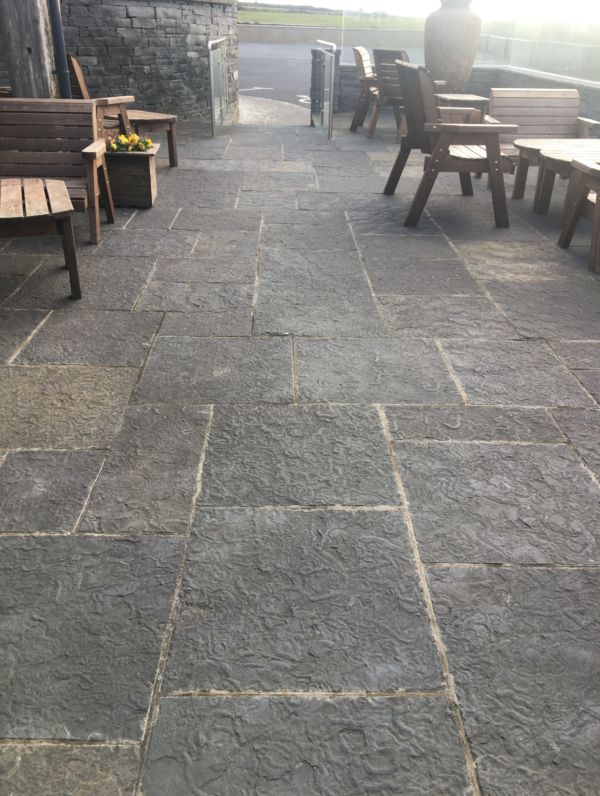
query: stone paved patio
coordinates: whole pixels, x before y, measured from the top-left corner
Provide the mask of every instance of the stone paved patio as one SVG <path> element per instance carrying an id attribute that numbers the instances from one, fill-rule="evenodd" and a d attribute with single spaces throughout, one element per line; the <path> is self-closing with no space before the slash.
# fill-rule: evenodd
<path id="1" fill-rule="evenodd" d="M 510 201 L 511 228 L 496 230 L 485 182 L 476 181 L 474 198 L 463 198 L 455 175 L 442 175 L 419 227 L 408 231 L 401 222 L 420 177 L 420 156 L 412 159 L 395 198 L 380 195 L 397 147 L 384 115 L 373 140 L 345 133 L 350 119 L 340 115 L 333 143 L 311 128 L 231 126 L 211 141 L 200 123 L 181 123 L 180 168 L 171 171 L 161 160 L 158 201 L 150 211 L 119 210 L 116 228 L 103 227 L 100 246 L 86 243 L 86 218 L 76 218 L 83 301 L 71 302 L 55 239 L 21 239 L 0 244 L 0 793 L 4 796 L 352 796 L 465 796 L 594 796 L 600 783 L 600 283 L 586 271 L 590 229 L 584 223 L 568 253 L 556 248 L 563 182 L 546 217 L 530 212 L 533 174 L 525 201 Z"/>

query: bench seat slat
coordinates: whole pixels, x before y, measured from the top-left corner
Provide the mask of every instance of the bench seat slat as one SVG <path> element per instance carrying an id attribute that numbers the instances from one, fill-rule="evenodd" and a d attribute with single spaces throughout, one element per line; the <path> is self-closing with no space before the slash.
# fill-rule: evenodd
<path id="1" fill-rule="evenodd" d="M 36 217 L 45 217 L 49 216 L 48 206 L 43 183 L 41 179 L 23 179 L 23 185 L 25 212 L 27 218 Z"/>
<path id="2" fill-rule="evenodd" d="M 45 185 L 51 212 L 54 218 L 60 218 L 73 214 L 73 207 L 70 199 L 69 194 L 64 182 L 60 181 L 46 180 Z"/>
<path id="3" fill-rule="evenodd" d="M 0 137 L 0 152 L 5 151 L 12 151 L 25 152 L 30 151 L 34 153 L 43 152 L 59 152 L 80 153 L 90 142 L 89 138 L 74 139 L 54 138 L 29 138 L 7 137 Z"/>
<path id="4" fill-rule="evenodd" d="M 31 113 L 17 112 L 2 112 L 2 115 L 4 124 L 14 124 L 18 125 L 23 124 L 34 126 L 62 125 L 67 123 L 71 126 L 89 127 L 91 113 L 41 113 L 33 111 Z"/>
<path id="5" fill-rule="evenodd" d="M 23 211 L 21 179 L 7 179 L 2 182 L 0 197 L 0 219 L 16 219 L 23 218 Z"/>
<path id="6" fill-rule="evenodd" d="M 81 165 L 85 162 L 81 153 L 64 151 L 54 152 L 48 152 L 44 151 L 34 152 L 13 151 L 0 150 L 0 170 L 3 164 L 13 163 L 30 164 Z"/>
<path id="7" fill-rule="evenodd" d="M 43 139 L 53 138 L 60 139 L 77 139 L 87 141 L 86 145 L 95 139 L 95 131 L 93 126 L 53 125 L 21 125 L 9 124 L 5 121 L 6 117 L 2 115 L 0 118 L 0 138 L 21 138 L 25 141 L 38 138 Z M 23 144 L 27 148 L 34 148 L 35 144 Z M 72 146 L 78 146 L 77 143 Z"/>

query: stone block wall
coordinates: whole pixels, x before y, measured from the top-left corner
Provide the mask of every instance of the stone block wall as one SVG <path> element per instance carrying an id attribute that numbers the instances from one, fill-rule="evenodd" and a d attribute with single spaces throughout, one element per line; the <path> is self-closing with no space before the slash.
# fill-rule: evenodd
<path id="1" fill-rule="evenodd" d="M 208 115 L 210 107 L 210 97 L 207 40 L 226 37 L 228 73 L 229 105 L 238 104 L 238 88 L 237 2 L 208 3 L 197 0 L 63 0 L 62 9 L 66 48 L 77 56 L 85 73 L 91 97 L 132 94 L 137 98 L 134 107 L 146 110 L 175 113 L 184 118 Z M 0 54 L 0 84 L 8 84 L 8 74 Z"/>

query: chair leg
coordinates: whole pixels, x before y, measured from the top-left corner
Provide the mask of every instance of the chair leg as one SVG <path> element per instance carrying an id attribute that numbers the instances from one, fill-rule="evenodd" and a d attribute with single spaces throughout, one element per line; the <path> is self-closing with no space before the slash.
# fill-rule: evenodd
<path id="1" fill-rule="evenodd" d="M 178 165 L 177 149 L 176 130 L 176 123 L 172 122 L 167 132 L 169 159 L 170 167 L 177 167 Z"/>
<path id="2" fill-rule="evenodd" d="M 529 161 L 520 154 L 519 157 L 516 172 L 513 188 L 512 197 L 514 199 L 522 199 L 524 195 L 528 173 L 529 165 Z"/>
<path id="3" fill-rule="evenodd" d="M 74 238 L 72 226 L 71 217 L 56 220 L 57 230 L 61 236 L 66 266 L 69 273 L 70 283 L 73 299 L 81 299 L 81 294 Z"/>
<path id="4" fill-rule="evenodd" d="M 402 122 L 403 115 L 401 110 L 400 110 L 399 106 L 393 105 L 395 106 L 392 106 L 395 119 L 398 131 L 400 131 L 400 127 Z"/>
<path id="5" fill-rule="evenodd" d="M 459 177 L 462 191 L 462 195 L 467 196 L 473 196 L 473 188 L 470 173 L 466 172 L 459 172 Z"/>
<path id="6" fill-rule="evenodd" d="M 502 158 L 499 143 L 499 135 L 486 135 L 486 148 L 490 178 L 490 185 L 496 226 L 505 228 L 509 227 L 509 220 L 504 180 L 502 166 Z"/>
<path id="7" fill-rule="evenodd" d="M 98 169 L 98 178 L 99 188 L 105 207 L 108 223 L 115 223 L 116 217 L 108 175 L 105 161 L 102 157 L 102 162 Z"/>
<path id="8" fill-rule="evenodd" d="M 363 89 L 360 95 L 350 128 L 350 132 L 354 132 L 363 124 L 367 114 L 371 99 L 371 94 L 368 90 Z"/>
<path id="9" fill-rule="evenodd" d="M 367 139 L 371 139 L 373 137 L 377 123 L 381 105 L 379 99 L 377 99 L 374 106 L 371 118 L 366 137 Z"/>
<path id="10" fill-rule="evenodd" d="M 562 230 L 558 241 L 558 245 L 563 248 L 568 248 L 570 244 L 585 206 L 589 192 L 589 190 L 586 186 L 586 176 L 583 172 L 575 171 L 572 176 L 569 185 L 565 202 L 565 207 L 563 218 Z"/>
<path id="11" fill-rule="evenodd" d="M 596 201 L 593 220 L 590 254 L 589 263 L 589 270 L 595 273 L 600 272 L 600 202 Z"/>
<path id="12" fill-rule="evenodd" d="M 439 172 L 442 171 L 449 152 L 449 147 L 453 140 L 454 136 L 448 133 L 440 135 L 436 144 L 413 200 L 412 204 L 404 224 L 407 227 L 412 227 L 417 225 L 435 182 Z"/>
<path id="13" fill-rule="evenodd" d="M 88 179 L 87 183 L 88 203 L 88 209 L 90 228 L 90 243 L 97 244 L 100 240 L 100 228 L 99 205 L 98 196 L 99 198 L 99 187 L 97 163 L 88 159 L 87 164 L 87 169 Z"/>
<path id="14" fill-rule="evenodd" d="M 405 148 L 401 146 L 389 176 L 383 192 L 386 195 L 393 195 L 395 191 L 411 151 L 410 147 Z"/>
<path id="15" fill-rule="evenodd" d="M 540 167 L 540 177 L 537 188 L 534 208 L 535 212 L 542 214 L 548 212 L 554 185 L 556 173 L 545 165 Z"/>

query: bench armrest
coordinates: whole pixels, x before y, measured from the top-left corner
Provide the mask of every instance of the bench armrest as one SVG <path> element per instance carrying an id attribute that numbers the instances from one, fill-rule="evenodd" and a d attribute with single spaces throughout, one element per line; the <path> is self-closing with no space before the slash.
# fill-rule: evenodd
<path id="1" fill-rule="evenodd" d="M 582 117 L 577 117 L 577 130 L 579 137 L 584 138 L 590 138 L 593 130 L 600 128 L 600 122 Z"/>
<path id="2" fill-rule="evenodd" d="M 467 123 L 470 116 L 477 111 L 473 108 L 449 107 L 438 107 L 441 117 L 442 122 L 452 123 L 448 117 L 453 116 L 462 116 L 463 123 Z"/>
<path id="3" fill-rule="evenodd" d="M 135 101 L 135 97 L 132 95 L 125 95 L 123 96 L 119 96 L 96 99 L 94 101 L 97 106 L 109 106 L 123 104 L 133 102 Z"/>
<path id="4" fill-rule="evenodd" d="M 424 125 L 424 131 L 430 133 L 448 133 L 495 134 L 509 134 L 518 132 L 518 125 L 508 124 L 478 124 L 428 123 Z"/>
<path id="5" fill-rule="evenodd" d="M 87 160 L 96 160 L 101 158 L 105 154 L 106 150 L 106 145 L 105 141 L 101 140 L 97 140 L 82 150 L 82 156 Z"/>
<path id="6" fill-rule="evenodd" d="M 495 125 L 502 124 L 500 121 L 489 115 L 484 115 L 483 119 L 484 123 L 489 124 L 493 124 Z"/>

